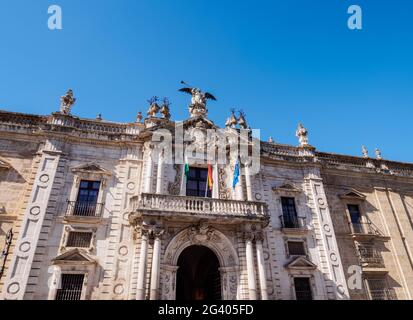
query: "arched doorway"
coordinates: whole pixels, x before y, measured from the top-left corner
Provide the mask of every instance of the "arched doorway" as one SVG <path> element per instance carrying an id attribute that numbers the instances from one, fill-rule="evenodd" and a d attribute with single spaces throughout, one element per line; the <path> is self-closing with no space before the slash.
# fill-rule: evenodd
<path id="1" fill-rule="evenodd" d="M 218 259 L 214 252 L 210 249 L 204 246 L 198 245 L 192 245 L 183 250 L 179 257 L 178 262 L 176 297 L 177 300 L 221 300 L 221 280 L 219 268 L 220 267 Z"/>

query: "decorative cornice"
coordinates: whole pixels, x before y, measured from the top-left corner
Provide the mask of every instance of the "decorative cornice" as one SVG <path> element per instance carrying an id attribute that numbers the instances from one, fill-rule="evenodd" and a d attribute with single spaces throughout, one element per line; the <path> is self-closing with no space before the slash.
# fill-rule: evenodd
<path id="1" fill-rule="evenodd" d="M 176 122 L 162 119 L 152 128 L 145 129 L 145 124 L 133 122 L 129 123 L 119 123 L 93 119 L 85 119 L 57 112 L 47 116 L 31 115 L 0 110 L 0 131 L 7 133 L 16 133 L 47 136 L 63 136 L 69 141 L 81 141 L 98 144 L 138 143 L 150 138 L 152 130 L 162 128 L 173 128 Z M 299 147 L 288 145 L 261 141 L 261 155 L 268 160 L 287 162 L 293 164 L 319 165 L 325 168 L 387 175 L 413 178 L 413 163 L 407 163 L 371 158 L 350 156 L 316 151 L 314 147 L 305 144 Z M 184 127 L 196 126 L 198 122 L 204 127 L 216 128 L 212 121 L 201 117 L 195 117 L 183 122 Z"/>

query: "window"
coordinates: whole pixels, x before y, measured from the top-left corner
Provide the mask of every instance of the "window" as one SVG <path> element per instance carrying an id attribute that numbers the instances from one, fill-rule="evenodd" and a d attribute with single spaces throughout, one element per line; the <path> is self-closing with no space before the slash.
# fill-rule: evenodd
<path id="1" fill-rule="evenodd" d="M 306 256 L 306 252 L 305 248 L 304 243 L 303 241 L 287 241 L 288 255 L 291 256 Z"/>
<path id="2" fill-rule="evenodd" d="M 84 274 L 62 274 L 61 279 L 61 288 L 58 289 L 55 300 L 80 300 L 81 298 L 82 291 L 84 279 Z"/>
<path id="3" fill-rule="evenodd" d="M 100 187 L 100 181 L 92 181 L 82 180 L 80 183 L 79 190 L 74 212 L 75 215 L 84 216 L 94 216 L 96 212 L 97 205 L 97 201 Z"/>
<path id="4" fill-rule="evenodd" d="M 92 233 L 90 232 L 69 232 L 68 238 L 67 242 L 66 247 L 70 247 L 89 248 L 90 246 L 91 239 L 92 237 Z"/>
<path id="5" fill-rule="evenodd" d="M 310 278 L 301 277 L 298 277 L 294 278 L 294 285 L 296 297 L 296 300 L 312 300 L 312 292 L 311 287 Z"/>
<path id="6" fill-rule="evenodd" d="M 354 234 L 355 233 L 363 233 L 361 221 L 361 215 L 359 205 L 349 204 L 348 203 L 348 208 L 350 216 L 350 220 L 352 224 Z"/>
<path id="7" fill-rule="evenodd" d="M 371 299 L 374 300 L 397 300 L 397 297 L 394 291 L 394 289 L 388 287 L 387 282 L 385 277 L 379 277 L 377 278 L 368 278 L 367 281 L 369 291 Z"/>
<path id="8" fill-rule="evenodd" d="M 208 169 L 200 168 L 190 167 L 187 180 L 186 187 L 186 196 L 207 197 L 211 197 L 211 191 L 207 187 L 207 183 Z M 207 193 L 205 192 L 207 188 Z"/>
<path id="9" fill-rule="evenodd" d="M 284 228 L 298 228 L 299 226 L 297 217 L 297 213 L 295 203 L 295 199 L 291 197 L 281 197 L 282 209 L 283 213 L 282 220 L 282 224 Z"/>
<path id="10" fill-rule="evenodd" d="M 80 184 L 77 201 L 81 202 L 96 203 L 100 187 L 100 181 L 93 181 L 81 180 Z"/>

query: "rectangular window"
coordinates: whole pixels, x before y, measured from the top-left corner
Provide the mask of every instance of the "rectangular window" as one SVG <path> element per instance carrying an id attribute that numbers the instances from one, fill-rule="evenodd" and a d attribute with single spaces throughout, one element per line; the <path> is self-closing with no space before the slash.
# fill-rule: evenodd
<path id="1" fill-rule="evenodd" d="M 89 248 L 92 236 L 92 232 L 69 232 L 68 238 L 66 246 L 69 247 Z"/>
<path id="2" fill-rule="evenodd" d="M 211 197 L 211 191 L 207 187 L 207 183 L 208 169 L 200 168 L 190 167 L 187 180 L 186 187 L 186 196 L 205 197 Z M 206 191 L 207 188 L 207 193 Z"/>
<path id="3" fill-rule="evenodd" d="M 306 254 L 305 246 L 303 241 L 288 241 L 287 244 L 288 250 L 288 254 L 291 256 L 305 256 Z"/>
<path id="4" fill-rule="evenodd" d="M 75 215 L 84 216 L 94 216 L 96 213 L 97 205 L 97 201 L 100 188 L 100 181 L 94 181 L 82 180 L 80 183 L 79 190 L 74 212 Z"/>
<path id="5" fill-rule="evenodd" d="M 80 300 L 81 298 L 82 291 L 84 279 L 84 274 L 61 274 L 61 285 L 57 292 L 55 300 Z"/>
<path id="6" fill-rule="evenodd" d="M 354 234 L 355 233 L 363 233 L 363 230 L 361 220 L 361 214 L 360 210 L 359 205 L 350 204 L 349 203 L 348 208 L 352 225 Z"/>
<path id="7" fill-rule="evenodd" d="M 281 197 L 282 208 L 283 214 L 283 227 L 286 228 L 297 228 L 299 227 L 296 208 L 295 203 L 295 199 L 291 197 Z"/>
<path id="8" fill-rule="evenodd" d="M 297 278 L 294 278 L 294 284 L 296 296 L 297 301 L 298 300 L 312 300 L 312 294 L 310 278 L 299 277 L 295 277 Z"/>
<path id="9" fill-rule="evenodd" d="M 395 295 L 394 289 L 388 287 L 387 283 L 386 278 L 382 277 L 377 277 L 379 278 L 368 278 L 367 281 L 369 291 L 371 299 L 374 300 L 397 300 L 396 293 Z"/>

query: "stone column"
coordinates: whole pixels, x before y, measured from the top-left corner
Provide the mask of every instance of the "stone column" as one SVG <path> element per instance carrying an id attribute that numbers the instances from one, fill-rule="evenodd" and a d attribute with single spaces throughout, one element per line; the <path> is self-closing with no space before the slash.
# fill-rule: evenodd
<path id="1" fill-rule="evenodd" d="M 152 154 L 152 150 L 149 146 L 149 148 L 147 148 L 148 156 L 146 163 L 146 170 L 144 178 L 144 192 L 147 193 L 151 193 L 152 191 L 152 177 L 153 165 Z"/>
<path id="2" fill-rule="evenodd" d="M 246 248 L 246 258 L 247 266 L 248 284 L 249 300 L 257 300 L 256 284 L 255 277 L 254 259 L 253 252 L 253 244 L 252 242 L 253 238 L 253 234 L 250 232 L 246 232 L 245 234 Z"/>
<path id="3" fill-rule="evenodd" d="M 161 251 L 161 237 L 164 231 L 165 230 L 155 230 L 153 234 L 154 234 L 154 243 L 152 263 L 151 271 L 150 294 L 150 300 L 155 300 L 158 298 L 159 284 L 160 263 Z"/>
<path id="4" fill-rule="evenodd" d="M 139 260 L 138 278 L 137 283 L 137 291 L 136 300 L 144 300 L 145 298 L 145 288 L 146 272 L 147 268 L 146 267 L 148 243 L 148 230 L 146 230 L 142 228 L 141 231 L 141 246 Z"/>
<path id="5" fill-rule="evenodd" d="M 249 164 L 246 164 L 245 167 L 245 176 L 246 182 L 247 200 L 249 201 L 253 201 L 252 191 L 252 187 L 250 173 L 250 169 Z"/>
<path id="6" fill-rule="evenodd" d="M 161 152 L 158 159 L 157 177 L 156 186 L 156 194 L 162 194 L 163 180 L 163 172 L 164 164 L 163 153 Z"/>
<path id="7" fill-rule="evenodd" d="M 263 240 L 264 236 L 262 232 L 258 232 L 256 235 L 256 249 L 257 261 L 259 278 L 261 295 L 261 299 L 264 300 L 268 300 L 268 295 L 266 278 L 265 265 L 263 254 Z"/>

